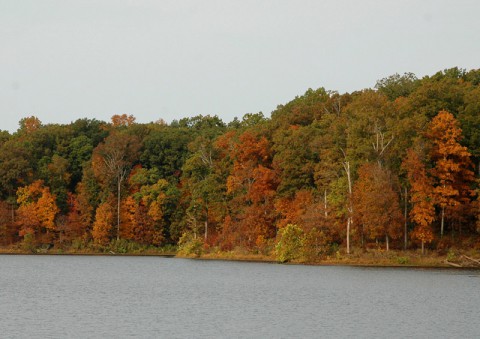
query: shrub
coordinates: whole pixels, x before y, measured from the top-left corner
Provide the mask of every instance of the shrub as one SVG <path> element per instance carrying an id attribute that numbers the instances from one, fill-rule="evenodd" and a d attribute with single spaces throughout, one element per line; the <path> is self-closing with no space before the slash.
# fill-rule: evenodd
<path id="1" fill-rule="evenodd" d="M 312 228 L 307 234 L 306 232 L 302 240 L 302 248 L 303 258 L 307 261 L 311 262 L 317 260 L 322 256 L 327 254 L 329 250 L 329 246 L 331 239 L 328 235 L 324 232 L 316 228 Z"/>
<path id="2" fill-rule="evenodd" d="M 179 240 L 178 245 L 178 254 L 182 256 L 194 256 L 198 257 L 202 254 L 203 250 L 203 245 L 204 245 L 203 241 L 199 238 L 194 236 L 190 233 L 184 233 Z"/>
<path id="3" fill-rule="evenodd" d="M 35 235 L 31 233 L 26 233 L 24 236 L 21 246 L 22 250 L 34 253 L 36 249 L 35 239 Z"/>
<path id="4" fill-rule="evenodd" d="M 456 259 L 456 255 L 454 251 L 451 249 L 449 249 L 447 254 L 447 258 L 445 258 L 449 261 L 455 260 Z"/>
<path id="5" fill-rule="evenodd" d="M 278 241 L 275 247 L 275 252 L 277 260 L 282 263 L 287 262 L 301 258 L 302 254 L 302 247 L 304 233 L 302 229 L 296 225 L 290 224 L 279 230 L 277 237 Z"/>
<path id="6" fill-rule="evenodd" d="M 137 243 L 124 239 L 113 239 L 109 244 L 107 251 L 111 252 L 124 254 L 129 253 L 133 253 L 141 251 L 143 247 Z"/>

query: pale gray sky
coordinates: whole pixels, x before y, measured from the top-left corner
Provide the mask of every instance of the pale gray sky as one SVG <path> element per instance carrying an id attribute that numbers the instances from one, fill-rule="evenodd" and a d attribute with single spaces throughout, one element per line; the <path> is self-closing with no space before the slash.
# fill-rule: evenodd
<path id="1" fill-rule="evenodd" d="M 402 1 L 374 0 L 288 0 L 184 0 L 0 0 L 0 129 L 15 131 L 21 118 L 35 114 L 43 123 L 68 123 L 79 118 L 95 118 L 108 121 L 113 114 L 133 114 L 139 123 L 162 119 L 166 121 L 199 114 L 218 114 L 226 123 L 236 116 L 261 111 L 268 116 L 273 109 L 312 88 L 323 87 L 343 93 L 374 86 L 377 79 L 396 73 L 412 72 L 420 77 L 454 66 L 469 69 L 480 67 L 480 0 L 408 0 Z"/>

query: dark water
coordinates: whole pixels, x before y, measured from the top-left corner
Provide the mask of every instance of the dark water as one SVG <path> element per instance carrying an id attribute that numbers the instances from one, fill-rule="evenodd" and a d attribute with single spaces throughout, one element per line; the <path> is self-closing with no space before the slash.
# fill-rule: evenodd
<path id="1" fill-rule="evenodd" d="M 232 338 L 345 338 L 480 338 L 480 271 L 470 271 L 299 266 L 270 264 L 188 260 L 152 257 L 0 256 L 0 338 L 207 338 L 217 337 Z"/>

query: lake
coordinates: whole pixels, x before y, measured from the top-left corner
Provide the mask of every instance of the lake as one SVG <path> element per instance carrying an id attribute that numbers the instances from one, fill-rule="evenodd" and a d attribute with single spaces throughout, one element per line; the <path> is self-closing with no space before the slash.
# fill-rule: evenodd
<path id="1" fill-rule="evenodd" d="M 0 263 L 0 338 L 284 338 L 406 338 L 469 338 L 480 337 L 480 271 L 429 269 L 333 267 L 195 260 L 157 257 L 81 256 L 23 256 L 1 255 Z"/>

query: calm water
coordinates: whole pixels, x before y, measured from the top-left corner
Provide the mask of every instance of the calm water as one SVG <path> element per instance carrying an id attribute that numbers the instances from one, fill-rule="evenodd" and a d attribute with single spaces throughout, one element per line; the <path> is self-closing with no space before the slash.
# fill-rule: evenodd
<path id="1" fill-rule="evenodd" d="M 353 268 L 349 267 L 323 267 L 193 260 L 150 257 L 0 256 L 0 338 L 209 338 L 214 337 L 283 338 L 358 337 L 405 338 L 480 338 L 480 272 L 476 271 Z"/>

